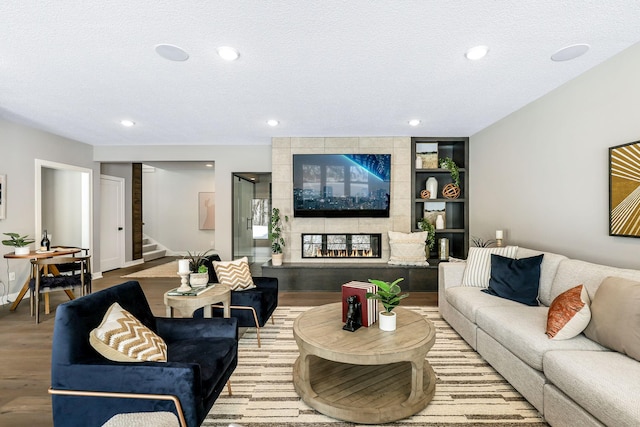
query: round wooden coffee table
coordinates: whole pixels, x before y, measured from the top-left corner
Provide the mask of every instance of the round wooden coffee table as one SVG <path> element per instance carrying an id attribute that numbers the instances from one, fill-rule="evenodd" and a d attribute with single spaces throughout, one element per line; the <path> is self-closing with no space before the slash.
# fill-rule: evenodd
<path id="1" fill-rule="evenodd" d="M 397 329 L 393 332 L 381 331 L 376 323 L 370 327 L 362 327 L 353 333 L 342 329 L 342 303 L 336 303 L 313 308 L 300 315 L 294 322 L 293 332 L 301 354 L 294 364 L 293 379 L 296 391 L 307 404 L 322 413 L 335 418 L 358 423 L 384 423 L 406 418 L 425 408 L 433 398 L 436 378 L 432 368 L 426 359 L 426 355 L 435 342 L 435 329 L 432 323 L 415 312 L 399 307 L 394 310 L 397 314 Z"/>

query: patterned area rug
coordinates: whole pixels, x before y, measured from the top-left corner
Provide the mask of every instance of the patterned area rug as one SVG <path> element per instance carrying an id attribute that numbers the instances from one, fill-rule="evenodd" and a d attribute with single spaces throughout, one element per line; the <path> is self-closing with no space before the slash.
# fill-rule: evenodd
<path id="1" fill-rule="evenodd" d="M 179 276 L 177 275 L 178 267 L 178 261 L 174 260 L 163 264 L 126 275 L 120 277 L 127 278 L 177 278 L 179 282 Z"/>
<path id="2" fill-rule="evenodd" d="M 249 328 L 240 340 L 239 364 L 231 379 L 233 395 L 229 396 L 225 390 L 218 399 L 202 425 L 210 427 L 227 426 L 234 423 L 247 427 L 274 427 L 278 426 L 309 427 L 348 427 L 356 424 L 334 419 L 319 413 L 302 402 L 295 391 L 292 381 L 292 367 L 299 353 L 291 330 L 294 319 L 309 307 L 278 307 L 274 314 L 275 326 L 268 322 L 261 331 L 262 348 L 258 348 L 254 328 Z M 436 342 L 427 357 L 437 376 L 435 397 L 426 409 L 413 416 L 384 426 L 433 426 L 454 427 L 458 426 L 539 427 L 547 426 L 540 414 L 462 339 L 440 316 L 436 307 L 406 307 L 424 315 L 434 323 L 437 331 Z"/>

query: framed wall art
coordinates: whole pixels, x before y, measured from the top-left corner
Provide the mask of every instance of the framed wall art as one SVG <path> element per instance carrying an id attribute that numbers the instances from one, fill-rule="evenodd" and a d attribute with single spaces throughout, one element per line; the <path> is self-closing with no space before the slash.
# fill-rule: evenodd
<path id="1" fill-rule="evenodd" d="M 6 175 L 0 175 L 0 220 L 5 219 L 6 217 Z"/>
<path id="2" fill-rule="evenodd" d="M 215 192 L 198 192 L 199 226 L 199 230 L 215 230 Z"/>
<path id="3" fill-rule="evenodd" d="M 609 188 L 610 198 L 609 202 L 610 218 L 609 235 L 614 236 L 640 237 L 640 141 L 633 142 L 609 148 Z"/>

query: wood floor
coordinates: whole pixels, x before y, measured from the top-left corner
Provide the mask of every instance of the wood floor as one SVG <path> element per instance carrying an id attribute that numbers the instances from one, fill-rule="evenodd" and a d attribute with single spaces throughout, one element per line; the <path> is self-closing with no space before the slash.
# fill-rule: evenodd
<path id="1" fill-rule="evenodd" d="M 50 369 L 51 343 L 55 311 L 55 306 L 67 300 L 65 292 L 54 292 L 51 297 L 52 313 L 48 315 L 41 313 L 41 323 L 36 326 L 34 318 L 30 317 L 29 300 L 24 300 L 13 313 L 9 311 L 9 304 L 0 307 L 0 426 L 25 427 L 52 427 L 51 401 L 47 391 L 50 384 Z M 152 310 L 156 316 L 165 316 L 165 309 L 163 295 L 165 291 L 179 285 L 178 279 L 138 279 L 143 288 Z M 282 292 L 279 296 L 279 304 L 283 306 L 313 306 L 340 301 L 340 294 L 332 292 Z M 96 291 L 127 281 L 120 276 L 167 262 L 168 257 L 136 266 L 105 273 L 103 278 L 93 282 L 93 290 Z M 437 293 L 412 293 L 410 300 L 411 305 L 437 306 Z"/>

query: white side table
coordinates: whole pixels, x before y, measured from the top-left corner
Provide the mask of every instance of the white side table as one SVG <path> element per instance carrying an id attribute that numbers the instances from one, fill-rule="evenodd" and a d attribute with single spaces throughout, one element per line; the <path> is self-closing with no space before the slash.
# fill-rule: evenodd
<path id="1" fill-rule="evenodd" d="M 203 308 L 205 318 L 212 318 L 212 304 L 223 303 L 223 314 L 225 318 L 230 318 L 230 302 L 231 290 L 228 285 L 217 283 L 215 286 L 211 287 L 199 295 L 192 296 L 180 295 L 168 295 L 169 291 L 164 294 L 164 303 L 166 306 L 166 317 L 173 317 L 174 309 L 179 310 L 182 316 L 193 317 L 193 313 L 199 308 Z"/>

